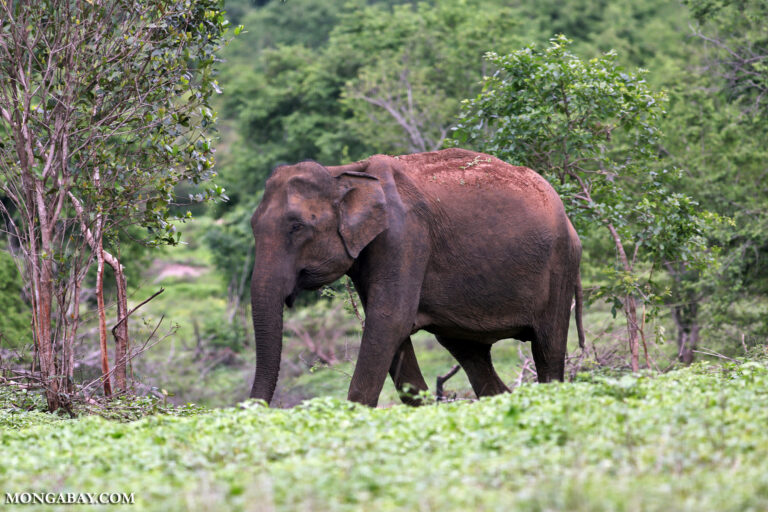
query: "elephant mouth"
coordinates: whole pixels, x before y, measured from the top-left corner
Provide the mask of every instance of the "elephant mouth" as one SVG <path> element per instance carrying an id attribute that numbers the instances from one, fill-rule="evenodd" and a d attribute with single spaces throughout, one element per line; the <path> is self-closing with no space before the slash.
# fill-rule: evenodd
<path id="1" fill-rule="evenodd" d="M 285 304 L 288 308 L 292 308 L 296 298 L 299 292 L 299 290 L 295 289 L 285 298 Z"/>

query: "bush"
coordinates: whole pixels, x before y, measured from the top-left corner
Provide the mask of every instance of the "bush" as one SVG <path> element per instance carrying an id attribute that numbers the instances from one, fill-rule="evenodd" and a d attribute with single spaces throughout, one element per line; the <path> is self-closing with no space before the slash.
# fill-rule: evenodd
<path id="1" fill-rule="evenodd" d="M 0 347 L 9 348 L 18 348 L 33 343 L 31 324 L 31 309 L 22 298 L 22 283 L 20 275 L 11 255 L 4 251 L 0 251 L 0 313 Z"/>

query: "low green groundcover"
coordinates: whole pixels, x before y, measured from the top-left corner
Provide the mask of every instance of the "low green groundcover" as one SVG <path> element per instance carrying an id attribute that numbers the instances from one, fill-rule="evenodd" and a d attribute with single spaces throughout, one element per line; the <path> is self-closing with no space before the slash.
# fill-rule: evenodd
<path id="1" fill-rule="evenodd" d="M 473 510 L 631 510 L 768 510 L 768 369 L 763 361 L 715 366 L 702 364 L 663 375 L 613 378 L 585 374 L 571 384 L 524 385 L 511 394 L 470 402 L 459 402 L 415 408 L 370 409 L 334 399 L 313 399 L 291 410 L 269 409 L 255 402 L 186 416 L 156 415 L 125 424 L 93 416 L 64 421 L 39 412 L 0 411 L 1 492 L 134 493 L 136 510 Z"/>

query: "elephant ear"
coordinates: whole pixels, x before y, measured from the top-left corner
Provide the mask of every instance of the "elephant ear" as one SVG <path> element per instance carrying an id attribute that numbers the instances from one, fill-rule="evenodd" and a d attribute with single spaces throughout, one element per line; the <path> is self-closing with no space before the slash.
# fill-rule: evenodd
<path id="1" fill-rule="evenodd" d="M 335 178 L 339 181 L 340 197 L 338 202 L 339 220 L 339 232 L 350 257 L 356 258 L 363 249 L 377 236 L 387 228 L 387 218 L 385 204 L 385 196 L 379 179 L 372 175 L 360 172 L 344 171 Z"/>

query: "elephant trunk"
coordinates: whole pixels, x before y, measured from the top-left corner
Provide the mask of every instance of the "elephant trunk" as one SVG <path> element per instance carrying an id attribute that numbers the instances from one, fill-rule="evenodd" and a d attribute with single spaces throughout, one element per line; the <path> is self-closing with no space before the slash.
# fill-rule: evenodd
<path id="1" fill-rule="evenodd" d="M 272 400 L 278 377 L 280 367 L 282 347 L 283 306 L 286 295 L 282 281 L 278 279 L 262 278 L 254 273 L 251 289 L 252 311 L 256 350 L 256 370 L 252 389 L 250 394 L 251 398 L 262 399 L 268 403 Z"/>

